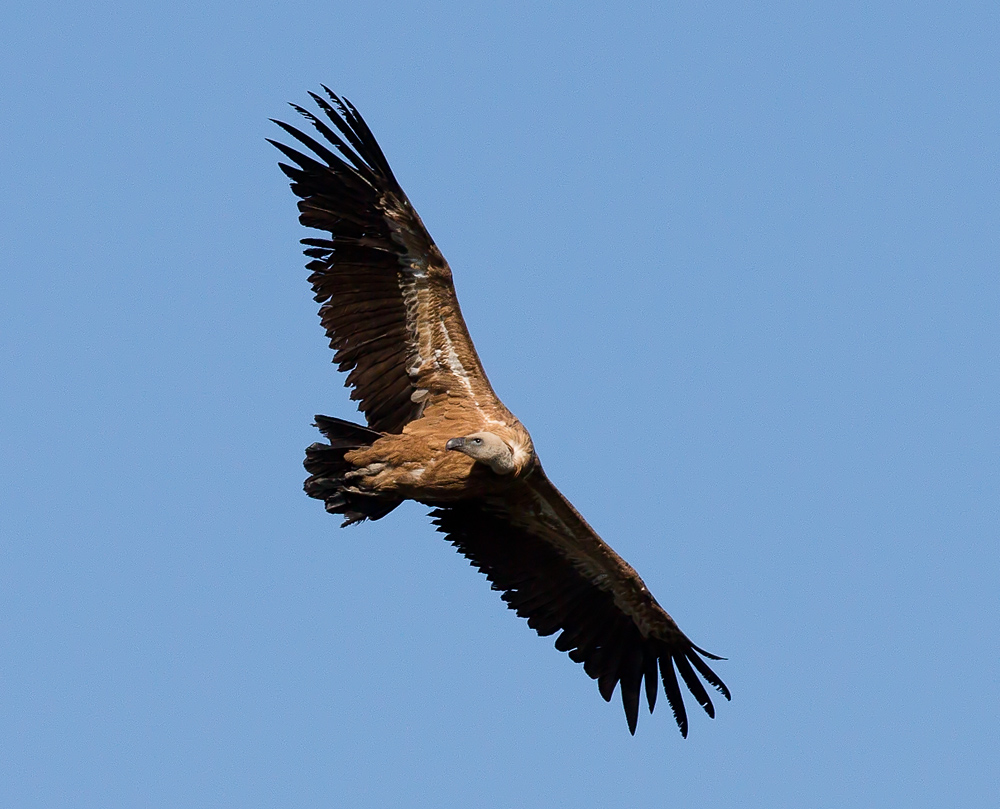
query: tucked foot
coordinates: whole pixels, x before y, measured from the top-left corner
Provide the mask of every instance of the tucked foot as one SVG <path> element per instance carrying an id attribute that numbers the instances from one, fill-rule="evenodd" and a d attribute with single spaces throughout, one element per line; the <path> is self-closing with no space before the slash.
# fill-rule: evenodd
<path id="1" fill-rule="evenodd" d="M 377 462 L 348 472 L 343 475 L 345 480 L 373 476 L 383 471 L 388 466 L 385 463 Z"/>

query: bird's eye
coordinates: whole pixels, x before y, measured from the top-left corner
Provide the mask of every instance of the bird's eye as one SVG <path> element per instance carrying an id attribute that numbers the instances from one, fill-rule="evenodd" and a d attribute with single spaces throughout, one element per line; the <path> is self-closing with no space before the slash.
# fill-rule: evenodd
<path id="1" fill-rule="evenodd" d="M 480 438 L 474 438 L 473 441 L 473 443 L 477 444 L 481 444 L 482 443 L 482 439 Z"/>

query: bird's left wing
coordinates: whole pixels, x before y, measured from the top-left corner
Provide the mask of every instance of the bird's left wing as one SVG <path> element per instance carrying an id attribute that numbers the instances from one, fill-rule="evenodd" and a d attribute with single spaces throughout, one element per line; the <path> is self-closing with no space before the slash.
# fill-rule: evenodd
<path id="1" fill-rule="evenodd" d="M 597 679 L 601 695 L 609 702 L 618 684 L 630 732 L 635 733 L 643 679 L 649 711 L 653 710 L 661 681 L 681 733 L 687 737 L 688 721 L 676 673 L 711 718 L 715 709 L 699 676 L 729 699 L 729 690 L 702 658 L 721 659 L 695 646 L 654 599 L 635 570 L 606 544 L 537 466 L 523 486 L 513 487 L 502 495 L 438 507 L 432 514 L 439 530 L 503 593 L 502 599 L 544 637 L 562 631 L 554 645 L 582 664 L 589 677 Z"/>

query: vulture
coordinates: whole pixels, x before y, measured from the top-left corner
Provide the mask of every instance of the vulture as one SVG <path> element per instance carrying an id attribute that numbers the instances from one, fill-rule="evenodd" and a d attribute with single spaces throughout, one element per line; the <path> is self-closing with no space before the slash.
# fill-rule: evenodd
<path id="1" fill-rule="evenodd" d="M 284 122 L 273 120 L 297 145 L 270 140 L 290 162 L 279 164 L 297 198 L 301 224 L 322 233 L 303 240 L 319 314 L 337 364 L 368 423 L 363 426 L 332 417 L 315 416 L 315 425 L 327 440 L 307 447 L 305 492 L 348 525 L 384 517 L 406 499 L 429 505 L 435 526 L 502 594 L 501 598 L 542 637 L 559 633 L 554 646 L 582 665 L 608 702 L 618 686 L 630 733 L 635 733 L 642 690 L 651 713 L 661 684 L 683 737 L 689 726 L 679 681 L 711 718 L 715 712 L 705 682 L 730 700 L 728 688 L 704 660 L 722 660 L 695 645 L 658 603 L 634 569 L 605 543 L 546 476 L 527 430 L 497 397 L 484 371 L 460 311 L 450 269 L 398 182 L 366 122 L 350 102 L 323 88 L 327 96 L 311 92 L 316 112 L 291 104 L 318 133 L 319 139 Z"/>

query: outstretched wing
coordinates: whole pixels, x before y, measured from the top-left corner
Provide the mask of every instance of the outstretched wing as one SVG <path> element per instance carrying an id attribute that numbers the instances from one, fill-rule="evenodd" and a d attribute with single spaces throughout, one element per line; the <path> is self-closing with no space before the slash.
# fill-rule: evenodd
<path id="1" fill-rule="evenodd" d="M 320 141 L 283 122 L 274 121 L 313 155 L 304 154 L 284 144 L 270 140 L 294 165 L 279 164 L 299 197 L 300 223 L 327 232 L 328 238 L 304 238 L 315 299 L 321 304 L 320 316 L 341 371 L 350 371 L 347 382 L 373 430 L 399 433 L 407 423 L 436 408 L 473 406 L 488 415 L 508 414 L 492 390 L 467 331 L 454 290 L 449 267 L 396 180 L 374 136 L 356 109 L 324 87 L 330 99 L 310 93 L 321 114 L 293 105 L 319 132 Z"/>
<path id="2" fill-rule="evenodd" d="M 683 737 L 687 735 L 688 721 L 676 673 L 711 718 L 715 709 L 698 674 L 728 699 L 731 693 L 701 657 L 721 659 L 695 646 L 654 599 L 634 569 L 605 544 L 563 495 L 552 485 L 539 466 L 524 485 L 510 490 L 503 496 L 439 507 L 432 514 L 439 530 L 491 581 L 493 589 L 503 591 L 502 600 L 543 637 L 561 631 L 554 646 L 582 664 L 588 676 L 598 680 L 600 694 L 609 702 L 617 684 L 631 734 L 635 732 L 643 679 L 649 711 L 653 711 L 660 681 Z"/>

